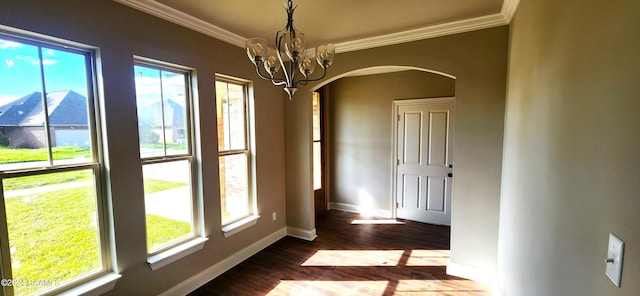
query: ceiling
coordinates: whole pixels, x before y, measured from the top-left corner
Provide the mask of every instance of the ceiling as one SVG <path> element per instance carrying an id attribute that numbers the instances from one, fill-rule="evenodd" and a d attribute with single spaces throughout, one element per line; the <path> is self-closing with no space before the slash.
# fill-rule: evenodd
<path id="1" fill-rule="evenodd" d="M 294 0 L 293 4 L 298 6 L 294 14 L 294 24 L 297 30 L 306 34 L 309 48 L 325 43 L 336 43 L 336 52 L 344 52 L 412 41 L 508 24 L 519 0 L 340 0 Z M 275 37 L 275 33 L 286 25 L 287 16 L 284 8 L 285 0 L 113 0 L 137 9 L 209 35 L 235 45 L 243 47 L 245 38 L 258 37 L 266 38 L 270 43 Z"/>

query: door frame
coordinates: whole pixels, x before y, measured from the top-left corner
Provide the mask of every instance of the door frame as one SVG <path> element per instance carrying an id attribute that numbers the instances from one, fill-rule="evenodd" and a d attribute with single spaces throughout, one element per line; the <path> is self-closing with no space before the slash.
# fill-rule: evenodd
<path id="1" fill-rule="evenodd" d="M 432 98 L 410 99 L 400 99 L 392 101 L 392 150 L 391 165 L 392 169 L 391 178 L 391 190 L 392 196 L 390 205 L 391 209 L 392 218 L 397 219 L 397 177 L 398 157 L 397 144 L 399 116 L 398 110 L 400 106 L 420 105 L 424 105 L 448 103 L 456 103 L 456 96 L 452 97 L 438 97 Z M 454 193 L 452 189 L 451 197 L 452 201 L 454 197 Z M 451 186 L 453 187 L 453 182 Z"/>

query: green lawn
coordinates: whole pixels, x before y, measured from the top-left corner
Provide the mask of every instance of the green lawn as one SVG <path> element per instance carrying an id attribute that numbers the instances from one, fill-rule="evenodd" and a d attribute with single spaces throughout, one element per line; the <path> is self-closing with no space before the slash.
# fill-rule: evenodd
<path id="1" fill-rule="evenodd" d="M 43 148 L 37 149 L 29 149 L 15 148 L 0 146 L 0 164 L 4 164 L 24 162 L 40 161 L 44 161 L 48 160 L 47 149 Z M 68 147 L 53 147 L 52 150 L 53 159 L 57 160 L 79 158 L 91 158 L 91 152 L 90 148 Z"/>
<path id="2" fill-rule="evenodd" d="M 63 282 L 101 269 L 99 238 L 96 216 L 96 201 L 93 185 L 58 190 L 48 190 L 41 193 L 5 198 L 4 200 L 7 217 L 7 225 L 9 232 L 9 244 L 11 249 L 12 279 L 56 281 Z M 83 170 L 5 179 L 2 180 L 5 194 L 18 190 L 92 180 L 92 170 Z M 188 223 L 149 214 L 146 218 L 147 224 L 147 241 L 149 248 L 182 237 L 191 233 L 191 227 Z M 42 155 L 35 152 L 21 151 L 38 149 L 0 149 L 0 162 L 9 163 L 22 162 L 20 157 L 35 159 L 34 155 Z M 183 183 L 146 179 L 144 185 L 146 194 L 188 185 Z M 31 294 L 51 287 L 23 287 L 14 287 L 16 295 Z M 78 156 L 77 151 L 69 155 Z M 68 152 L 73 149 L 60 149 Z"/>
<path id="3" fill-rule="evenodd" d="M 12 261 L 13 279 L 38 279 L 58 281 L 66 281 L 101 268 L 97 228 L 95 199 L 92 185 L 5 199 Z M 147 241 L 149 247 L 188 235 L 191 231 L 190 224 L 150 214 L 146 216 L 147 222 Z M 37 287 L 15 287 L 17 295 L 30 294 L 37 291 Z"/>
<path id="4" fill-rule="evenodd" d="M 88 170 L 83 171 L 73 171 L 61 173 L 42 175 L 38 177 L 29 176 L 6 179 L 3 182 L 5 192 L 6 191 L 34 188 L 43 186 L 60 184 L 78 181 L 85 181 L 92 180 L 92 172 Z"/>

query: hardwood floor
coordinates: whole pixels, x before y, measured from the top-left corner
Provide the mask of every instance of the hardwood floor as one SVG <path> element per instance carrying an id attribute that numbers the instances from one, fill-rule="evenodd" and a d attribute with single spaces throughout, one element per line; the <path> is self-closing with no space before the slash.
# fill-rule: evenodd
<path id="1" fill-rule="evenodd" d="M 317 217 L 316 224 L 318 238 L 312 242 L 289 237 L 284 238 L 191 293 L 192 296 L 205 295 L 491 295 L 489 287 L 479 283 L 447 275 L 445 271 L 448 260 L 450 228 L 401 220 L 399 224 L 386 224 L 387 220 L 353 221 L 364 218 L 356 214 L 331 210 Z"/>

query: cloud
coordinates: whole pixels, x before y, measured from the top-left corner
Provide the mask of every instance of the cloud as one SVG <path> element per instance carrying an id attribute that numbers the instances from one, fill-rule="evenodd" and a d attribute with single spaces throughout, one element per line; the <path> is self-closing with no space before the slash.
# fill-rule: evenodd
<path id="1" fill-rule="evenodd" d="M 16 42 L 3 40 L 0 40 L 0 49 L 16 48 L 21 46 L 22 44 Z"/>
<path id="2" fill-rule="evenodd" d="M 14 59 L 9 59 L 11 58 L 7 59 L 6 60 L 6 64 L 8 68 L 14 67 L 12 66 L 16 63 L 12 60 Z"/>
<path id="3" fill-rule="evenodd" d="M 52 65 L 57 63 L 59 61 L 50 59 L 46 59 L 44 60 L 43 61 L 43 65 Z M 35 65 L 39 64 L 39 61 L 35 61 L 33 62 L 31 63 Z"/>
<path id="4" fill-rule="evenodd" d="M 160 94 L 160 89 L 159 79 L 156 78 L 135 76 L 136 92 L 136 99 L 139 107 L 143 107 L 160 101 L 161 97 L 167 100 L 169 99 L 184 107 L 186 98 L 185 99 L 184 77 L 179 77 L 182 81 L 182 87 L 176 87 L 177 85 L 170 83 L 171 80 L 175 81 L 177 79 L 170 79 L 164 80 L 165 87 L 162 89 L 164 93 L 162 97 Z"/>
<path id="5" fill-rule="evenodd" d="M 33 65 L 40 65 L 40 60 L 34 57 L 30 56 L 15 56 L 15 59 L 20 60 L 24 60 Z M 51 59 L 44 59 L 42 64 L 46 66 L 56 64 L 58 61 L 59 60 Z"/>

